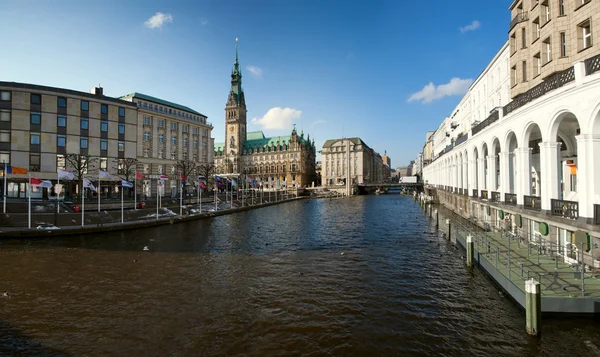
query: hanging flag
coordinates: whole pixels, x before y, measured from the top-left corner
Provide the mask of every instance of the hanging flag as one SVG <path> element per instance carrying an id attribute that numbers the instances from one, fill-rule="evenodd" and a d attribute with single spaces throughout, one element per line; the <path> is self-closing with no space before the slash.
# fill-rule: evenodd
<path id="1" fill-rule="evenodd" d="M 222 178 L 218 176 L 215 176 L 215 181 L 221 182 L 222 180 Z"/>
<path id="2" fill-rule="evenodd" d="M 247 183 L 251 183 L 252 181 L 253 180 L 249 177 L 247 177 L 246 181 Z"/>
<path id="3" fill-rule="evenodd" d="M 110 174 L 106 171 L 102 170 L 99 170 L 99 178 L 102 179 L 110 179 L 112 178 Z"/>
<path id="4" fill-rule="evenodd" d="M 83 186 L 84 188 L 88 188 L 93 191 L 96 192 L 96 189 L 90 181 L 89 179 L 85 178 L 83 178 Z"/>
<path id="5" fill-rule="evenodd" d="M 202 190 L 206 190 L 206 184 L 204 182 L 200 182 L 200 186 Z"/>
<path id="6" fill-rule="evenodd" d="M 7 165 L 6 168 L 6 173 L 9 174 L 27 174 L 27 172 L 28 172 L 26 168 L 15 167 L 10 165 Z"/>
<path id="7" fill-rule="evenodd" d="M 182 181 L 186 181 L 186 176 L 185 178 L 184 174 L 180 174 L 180 177 Z"/>
<path id="8" fill-rule="evenodd" d="M 168 175 L 164 174 L 161 174 L 160 176 L 160 180 L 168 180 Z"/>
<path id="9" fill-rule="evenodd" d="M 133 183 L 122 178 L 121 179 L 121 186 L 124 188 L 133 188 Z"/>
<path id="10" fill-rule="evenodd" d="M 143 180 L 143 176 L 141 172 L 137 172 L 136 170 L 136 180 Z"/>
<path id="11" fill-rule="evenodd" d="M 233 187 L 237 187 L 237 183 L 235 179 L 234 179 L 230 181 L 232 182 L 231 183 Z"/>
<path id="12" fill-rule="evenodd" d="M 68 171 L 63 170 L 59 169 L 58 172 L 58 178 L 64 180 L 74 180 L 75 178 L 74 174 Z"/>
<path id="13" fill-rule="evenodd" d="M 52 188 L 53 187 L 52 183 L 48 180 L 42 180 L 35 178 L 31 177 L 30 179 L 30 183 L 32 187 L 48 188 Z"/>

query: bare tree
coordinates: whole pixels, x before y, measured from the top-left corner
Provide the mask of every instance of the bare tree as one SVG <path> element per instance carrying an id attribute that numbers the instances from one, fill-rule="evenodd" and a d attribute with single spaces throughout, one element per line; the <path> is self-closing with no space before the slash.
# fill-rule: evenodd
<path id="1" fill-rule="evenodd" d="M 119 159 L 118 166 L 118 175 L 122 175 L 125 180 L 130 181 L 130 177 L 134 177 L 136 170 L 138 162 L 139 161 L 135 158 L 125 158 L 123 159 Z"/>
<path id="2" fill-rule="evenodd" d="M 184 180 L 187 181 L 197 173 L 198 169 L 198 165 L 195 161 L 187 160 L 179 160 L 176 166 L 178 174 L 183 176 Z M 182 181 L 182 186 L 180 189 L 184 190 L 187 185 L 183 187 L 183 183 Z M 191 182 L 194 182 L 193 178 Z M 186 193 L 185 190 L 184 193 Z"/>
<path id="3" fill-rule="evenodd" d="M 72 171 L 73 174 L 78 182 L 79 191 L 82 201 L 84 197 L 83 192 L 83 179 L 85 174 L 87 174 L 89 168 L 91 163 L 95 163 L 97 160 L 97 158 L 91 158 L 87 155 L 73 154 L 65 154 L 65 163 L 66 169 Z"/>
<path id="4" fill-rule="evenodd" d="M 206 177 L 207 182 L 207 186 L 214 182 L 214 175 L 216 171 L 216 169 L 215 165 L 211 164 L 202 164 L 204 165 L 199 165 L 198 168 L 199 175 Z"/>

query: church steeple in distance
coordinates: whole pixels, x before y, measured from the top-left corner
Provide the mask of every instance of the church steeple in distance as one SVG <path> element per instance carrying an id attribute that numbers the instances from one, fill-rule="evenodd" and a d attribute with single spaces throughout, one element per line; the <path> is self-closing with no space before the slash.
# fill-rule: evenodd
<path id="1" fill-rule="evenodd" d="M 242 75 L 240 69 L 238 55 L 238 40 L 236 37 L 236 53 L 235 60 L 231 76 L 231 86 L 225 110 L 226 114 L 225 122 L 226 120 L 225 152 L 226 158 L 231 165 L 228 168 L 228 173 L 240 173 L 242 164 L 240 157 L 243 152 L 244 144 L 246 140 L 246 127 L 247 123 L 246 118 L 247 112 L 244 95 L 242 88 Z"/>

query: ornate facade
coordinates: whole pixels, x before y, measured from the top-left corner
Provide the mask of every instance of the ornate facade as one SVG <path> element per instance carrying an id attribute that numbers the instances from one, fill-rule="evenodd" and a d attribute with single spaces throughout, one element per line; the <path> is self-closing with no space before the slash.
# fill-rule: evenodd
<path id="1" fill-rule="evenodd" d="M 216 172 L 221 175 L 244 176 L 273 187 L 283 185 L 292 186 L 296 184 L 300 186 L 310 186 L 315 180 L 315 165 L 316 153 L 314 142 L 308 135 L 305 139 L 303 132 L 298 135 L 295 127 L 289 136 L 266 137 L 262 131 L 247 132 L 246 107 L 245 97 L 242 87 L 242 75 L 239 67 L 238 54 L 236 44 L 236 56 L 233 70 L 231 74 L 231 87 L 225 109 L 225 142 L 214 144 L 214 153 Z"/>

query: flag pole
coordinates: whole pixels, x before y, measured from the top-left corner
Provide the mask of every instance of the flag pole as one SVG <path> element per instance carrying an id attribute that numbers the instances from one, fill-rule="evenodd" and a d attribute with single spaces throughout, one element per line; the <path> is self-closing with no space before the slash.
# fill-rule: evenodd
<path id="1" fill-rule="evenodd" d="M 3 192 L 3 213 L 6 213 L 6 203 L 7 191 L 6 193 L 7 187 L 7 164 L 3 159 L 4 167 L 4 175 L 3 173 L 4 178 L 3 187 L 4 187 Z"/>
<path id="2" fill-rule="evenodd" d="M 98 178 L 98 185 L 97 189 L 98 201 L 98 212 L 100 212 L 100 204 L 101 186 L 100 175 L 100 171 L 99 169 Z"/>
<path id="3" fill-rule="evenodd" d="M 135 171 L 134 182 L 134 210 L 137 210 L 137 167 Z"/>
<path id="4" fill-rule="evenodd" d="M 81 226 L 84 227 L 84 218 L 85 200 L 85 187 L 84 185 L 81 193 L 82 201 L 81 222 Z"/>
<path id="5" fill-rule="evenodd" d="M 124 221 L 124 198 L 123 193 L 124 189 L 123 188 L 123 184 L 121 184 L 121 222 L 123 225 Z"/>
<path id="6" fill-rule="evenodd" d="M 182 210 L 183 190 L 183 181 L 180 177 L 180 216 L 182 216 Z"/>
<path id="7" fill-rule="evenodd" d="M 31 174 L 29 174 L 28 187 L 28 228 L 31 229 Z"/>
<path id="8" fill-rule="evenodd" d="M 158 220 L 159 208 L 159 192 L 160 188 L 159 181 L 160 183 L 160 178 L 158 178 L 157 181 L 157 191 L 156 208 L 156 220 Z"/>
<path id="9" fill-rule="evenodd" d="M 57 186 L 56 190 L 57 194 L 56 193 L 56 198 L 57 214 L 59 213 L 59 197 L 60 193 L 59 189 L 60 185 L 60 176 L 57 172 Z"/>
<path id="10" fill-rule="evenodd" d="M 201 190 L 200 183 L 200 179 L 198 179 L 197 192 L 197 198 L 199 207 L 201 207 L 200 198 L 200 188 Z"/>
<path id="11" fill-rule="evenodd" d="M 217 188 L 216 179 L 213 181 L 215 181 L 214 183 L 215 185 L 213 193 L 214 193 L 215 203 L 215 211 L 219 210 L 218 209 L 217 202 L 217 192 L 218 194 Z"/>
<path id="12" fill-rule="evenodd" d="M 199 186 L 199 212 L 201 215 L 202 211 L 202 188 L 200 184 Z"/>

